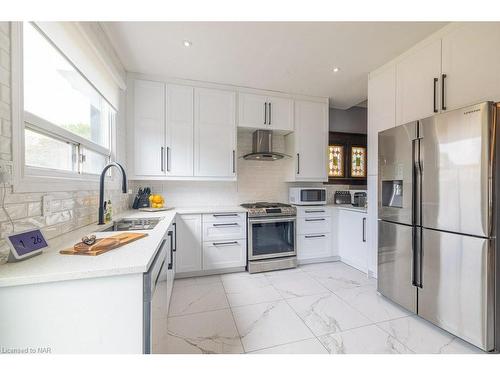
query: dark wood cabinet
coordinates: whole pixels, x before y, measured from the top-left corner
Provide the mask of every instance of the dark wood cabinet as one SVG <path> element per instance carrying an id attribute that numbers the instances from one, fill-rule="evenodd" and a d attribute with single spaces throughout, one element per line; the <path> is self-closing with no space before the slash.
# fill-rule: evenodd
<path id="1" fill-rule="evenodd" d="M 328 184 L 357 185 L 367 185 L 367 137 L 365 134 L 334 132 L 329 132 L 329 177 Z"/>

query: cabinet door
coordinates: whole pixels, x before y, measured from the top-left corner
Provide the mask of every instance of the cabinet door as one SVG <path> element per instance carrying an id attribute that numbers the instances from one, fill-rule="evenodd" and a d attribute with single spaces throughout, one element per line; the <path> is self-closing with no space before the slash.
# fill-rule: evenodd
<path id="1" fill-rule="evenodd" d="M 445 80 L 445 98 L 444 103 L 447 110 L 451 110 L 484 101 L 500 101 L 500 71 L 498 67 L 500 59 L 500 22 L 478 22 L 464 24 L 444 36 L 442 40 L 442 72 L 447 76 Z"/>
<path id="2" fill-rule="evenodd" d="M 299 260 L 312 259 L 318 259 L 331 257 L 332 255 L 331 237 L 329 233 L 324 233 L 322 234 L 305 234 L 297 236 L 298 244 L 297 253 L 297 257 Z"/>
<path id="3" fill-rule="evenodd" d="M 168 176 L 193 176 L 193 138 L 194 134 L 193 113 L 193 88 L 188 86 L 181 86 L 168 84 L 166 90 L 166 164 L 165 168 Z"/>
<path id="4" fill-rule="evenodd" d="M 367 139 L 368 141 L 367 149 L 368 155 L 367 159 L 368 165 L 368 175 L 376 175 L 378 170 L 378 132 L 395 126 L 396 122 L 395 118 L 396 108 L 396 67 L 393 65 L 374 76 L 370 76 L 368 83 L 368 135 Z"/>
<path id="5" fill-rule="evenodd" d="M 219 241 L 209 242 L 204 242 L 203 247 L 203 266 L 204 270 L 222 269 L 225 268 L 242 267 L 246 266 L 246 239 L 240 240 Z"/>
<path id="6" fill-rule="evenodd" d="M 230 91 L 211 89 L 207 89 L 195 88 L 195 133 L 194 140 L 195 176 L 204 177 L 234 177 L 236 174 L 236 153 L 235 93 Z"/>
<path id="7" fill-rule="evenodd" d="M 148 176 L 165 176 L 165 119 L 164 115 L 165 101 L 165 84 L 156 82 L 139 80 L 134 80 L 134 98 L 133 102 L 134 110 L 134 121 L 133 125 L 134 141 L 134 171 L 135 175 Z"/>
<path id="8" fill-rule="evenodd" d="M 200 214 L 196 214 L 194 215 L 181 215 L 177 222 L 177 244 L 178 248 L 176 252 L 176 272 L 190 272 L 202 270 L 202 223 Z"/>
<path id="9" fill-rule="evenodd" d="M 289 131 L 289 132 L 293 131 L 293 101 L 292 99 L 277 97 L 269 97 L 267 101 L 268 103 L 268 123 L 272 130 L 285 131 L 283 132 Z"/>
<path id="10" fill-rule="evenodd" d="M 328 115 L 328 105 L 324 103 L 305 101 L 295 101 L 295 127 L 296 155 L 291 155 L 294 157 L 296 165 L 295 173 L 297 181 L 327 181 Z"/>
<path id="11" fill-rule="evenodd" d="M 267 119 L 267 100 L 266 96 L 262 95 L 251 94 L 245 93 L 239 93 L 239 110 L 238 119 L 239 117 L 238 125 L 239 127 L 258 128 L 268 128 Z"/>
<path id="12" fill-rule="evenodd" d="M 339 215 L 339 251 L 342 261 L 364 272 L 367 272 L 367 264 L 366 243 L 367 239 L 366 234 L 366 215 L 361 213 L 347 210 L 340 210 Z"/>
<path id="13" fill-rule="evenodd" d="M 399 125 L 431 116 L 435 114 L 439 109 L 439 82 L 435 83 L 435 79 L 440 80 L 441 72 L 441 40 L 436 40 L 403 59 L 397 66 L 396 114 L 396 124 Z"/>

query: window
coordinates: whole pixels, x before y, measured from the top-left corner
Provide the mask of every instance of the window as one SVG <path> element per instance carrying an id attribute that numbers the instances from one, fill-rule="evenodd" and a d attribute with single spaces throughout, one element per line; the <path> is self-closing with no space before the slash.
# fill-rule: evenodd
<path id="1" fill-rule="evenodd" d="M 77 178 L 99 174 L 111 156 L 111 136 L 116 114 L 115 110 L 78 70 L 33 23 L 23 23 L 23 93 L 25 130 L 24 131 L 24 148 L 25 174 L 48 175 L 52 173 L 68 175 Z"/>
<path id="2" fill-rule="evenodd" d="M 358 185 L 366 185 L 367 169 L 367 152 L 366 144 L 367 138 L 365 134 L 337 132 L 329 132 L 328 161 L 328 184 Z"/>
<path id="3" fill-rule="evenodd" d="M 366 177 L 366 147 L 358 146 L 352 146 L 351 149 L 351 173 L 350 173 L 352 177 L 359 177 L 363 178 Z"/>
<path id="4" fill-rule="evenodd" d="M 329 145 L 329 177 L 344 177 L 344 146 L 340 145 Z"/>

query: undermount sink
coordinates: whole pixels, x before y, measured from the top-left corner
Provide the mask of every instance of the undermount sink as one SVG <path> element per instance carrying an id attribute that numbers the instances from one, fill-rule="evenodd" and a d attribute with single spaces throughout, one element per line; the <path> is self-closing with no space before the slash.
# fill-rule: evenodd
<path id="1" fill-rule="evenodd" d="M 124 231 L 150 230 L 154 229 L 156 225 L 160 222 L 161 218 L 146 218 L 142 219 L 138 218 L 125 218 L 120 220 L 112 222 L 114 223 L 105 229 L 101 230 L 101 232 Z"/>

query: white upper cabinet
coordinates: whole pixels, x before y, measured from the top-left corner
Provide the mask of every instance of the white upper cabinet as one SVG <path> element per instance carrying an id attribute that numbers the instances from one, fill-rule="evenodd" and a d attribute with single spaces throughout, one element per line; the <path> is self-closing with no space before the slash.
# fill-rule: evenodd
<path id="1" fill-rule="evenodd" d="M 234 178 L 236 175 L 236 122 L 235 115 L 236 113 L 235 102 L 236 97 L 235 92 L 215 89 L 195 88 L 194 103 L 194 170 L 195 176 L 204 177 L 211 177 Z"/>
<path id="2" fill-rule="evenodd" d="M 293 131 L 293 100 L 288 98 L 278 97 L 268 97 L 268 120 L 270 128 L 273 130 L 288 132 Z"/>
<path id="3" fill-rule="evenodd" d="M 168 176 L 193 176 L 193 141 L 194 133 L 193 110 L 193 87 L 167 84 L 166 91 L 166 132 L 165 169 Z"/>
<path id="4" fill-rule="evenodd" d="M 328 104 L 324 103 L 301 100 L 295 100 L 295 132 L 287 137 L 287 153 L 291 154 L 293 171 L 290 180 L 295 181 L 327 181 L 328 177 L 327 173 L 328 141 Z"/>
<path id="5" fill-rule="evenodd" d="M 431 42 L 407 56 L 397 64 L 396 105 L 396 124 L 399 125 L 431 116 L 439 111 L 439 89 L 441 73 L 441 39 Z"/>
<path id="6" fill-rule="evenodd" d="M 383 71 L 371 76 L 368 82 L 368 123 L 367 127 L 368 135 L 367 139 L 368 143 L 367 148 L 368 155 L 367 159 L 368 163 L 368 175 L 376 175 L 378 170 L 378 132 L 395 126 L 396 100 L 396 67 L 393 65 Z"/>
<path id="7" fill-rule="evenodd" d="M 444 81 L 444 106 L 447 111 L 483 101 L 500 101 L 500 72 L 499 68 L 500 54 L 500 23 L 496 22 L 483 22 L 479 23 L 467 23 L 459 26 L 442 37 L 442 73 L 447 75 Z"/>
<path id="8" fill-rule="evenodd" d="M 239 93 L 239 106 L 238 125 L 239 127 L 258 128 L 267 128 L 267 97 L 263 95 L 259 95 L 246 93 Z"/>
<path id="9" fill-rule="evenodd" d="M 144 176 L 165 176 L 165 86 L 163 83 L 141 80 L 134 80 L 134 96 L 131 102 L 133 107 L 133 140 L 129 143 L 133 144 L 134 150 L 134 174 Z"/>
<path id="10" fill-rule="evenodd" d="M 238 126 L 243 127 L 257 129 L 264 129 L 275 130 L 285 132 L 291 132 L 293 129 L 293 100 L 289 98 L 277 97 L 246 93 L 239 93 L 239 105 Z"/>

